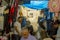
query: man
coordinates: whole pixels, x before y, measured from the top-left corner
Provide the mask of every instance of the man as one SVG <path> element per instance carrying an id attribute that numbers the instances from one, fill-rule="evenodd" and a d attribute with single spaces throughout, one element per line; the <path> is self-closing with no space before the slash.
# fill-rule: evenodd
<path id="1" fill-rule="evenodd" d="M 9 8 L 8 5 L 4 11 L 4 15 L 3 13 L 4 19 L 4 31 L 8 34 L 11 30 L 10 31 L 10 26 L 8 24 L 8 16 L 9 12 Z"/>
<path id="2" fill-rule="evenodd" d="M 27 22 L 26 20 L 26 25 L 27 25 L 31 35 L 34 35 L 33 28 L 33 27 L 30 22 L 29 19 Z"/>
<path id="3" fill-rule="evenodd" d="M 24 17 L 22 12 L 19 13 L 20 17 L 22 17 L 22 19 L 21 28 L 25 26 L 26 24 L 26 18 Z M 20 11 L 21 11 L 21 10 L 20 9 Z"/>
<path id="4" fill-rule="evenodd" d="M 22 36 L 21 40 L 38 40 L 36 38 L 29 33 L 29 29 L 27 27 L 23 27 L 25 28 L 22 28 Z"/>
<path id="5" fill-rule="evenodd" d="M 43 40 L 43 39 L 49 37 L 47 35 L 45 25 L 44 27 L 44 22 L 40 22 L 39 25 L 38 29 L 40 34 L 40 39 Z"/>
<path id="6" fill-rule="evenodd" d="M 22 17 L 18 17 L 18 20 L 15 22 L 14 27 L 14 39 L 12 40 L 19 40 L 21 35 L 21 27 Z"/>
<path id="7" fill-rule="evenodd" d="M 54 40 L 55 40 L 57 33 L 59 25 L 56 21 L 55 23 L 52 23 L 52 26 L 50 32 L 50 37 Z"/>

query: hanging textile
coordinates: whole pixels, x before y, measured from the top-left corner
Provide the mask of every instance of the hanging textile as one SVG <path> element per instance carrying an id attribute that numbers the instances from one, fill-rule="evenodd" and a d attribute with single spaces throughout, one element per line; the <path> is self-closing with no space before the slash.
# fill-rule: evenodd
<path id="1" fill-rule="evenodd" d="M 9 24 L 10 23 L 12 23 L 14 14 L 14 5 L 12 5 L 10 9 L 9 19 L 8 17 Z"/>
<path id="2" fill-rule="evenodd" d="M 49 7 L 51 13 L 52 12 L 58 13 L 59 11 L 60 6 L 59 5 L 59 0 L 50 0 L 48 4 L 48 9 Z"/>
<path id="3" fill-rule="evenodd" d="M 43 9 L 48 7 L 48 1 L 30 1 L 30 3 L 28 4 L 23 4 L 21 5 L 32 9 L 39 10 Z"/>
<path id="4" fill-rule="evenodd" d="M 18 9 L 17 11 L 18 5 L 18 0 L 14 0 L 14 4 L 12 4 L 10 10 L 9 19 L 8 19 L 10 24 L 14 21 L 15 21 L 17 14 Z"/>
<path id="5" fill-rule="evenodd" d="M 19 0 L 14 0 L 15 4 L 14 3 L 15 9 L 15 14 L 17 17 L 18 8 L 18 4 Z"/>

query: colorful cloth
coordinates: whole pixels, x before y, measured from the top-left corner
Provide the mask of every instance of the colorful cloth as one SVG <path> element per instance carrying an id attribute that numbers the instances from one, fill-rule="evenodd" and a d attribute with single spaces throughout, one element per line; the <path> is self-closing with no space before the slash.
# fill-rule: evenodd
<path id="1" fill-rule="evenodd" d="M 50 9 L 50 12 L 55 12 L 55 13 L 59 12 L 60 8 L 60 4 L 59 6 L 60 2 L 60 0 L 55 1 L 57 0 L 50 0 L 48 4 L 48 8 Z"/>
<path id="2" fill-rule="evenodd" d="M 8 21 L 10 24 L 13 20 L 14 12 L 14 6 L 12 5 L 10 9 L 10 13 L 9 16 Z"/>

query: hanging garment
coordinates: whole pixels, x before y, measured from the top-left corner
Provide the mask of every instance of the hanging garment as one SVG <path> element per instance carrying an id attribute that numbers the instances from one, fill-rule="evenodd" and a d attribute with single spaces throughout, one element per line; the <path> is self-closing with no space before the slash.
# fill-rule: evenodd
<path id="1" fill-rule="evenodd" d="M 18 7 L 18 2 L 20 1 L 16 0 L 15 1 L 15 5 L 14 3 L 15 11 L 16 14 L 15 14 L 17 17 Z"/>
<path id="2" fill-rule="evenodd" d="M 13 20 L 14 12 L 14 6 L 11 6 L 10 10 L 9 19 L 8 17 L 8 21 L 10 24 Z"/>

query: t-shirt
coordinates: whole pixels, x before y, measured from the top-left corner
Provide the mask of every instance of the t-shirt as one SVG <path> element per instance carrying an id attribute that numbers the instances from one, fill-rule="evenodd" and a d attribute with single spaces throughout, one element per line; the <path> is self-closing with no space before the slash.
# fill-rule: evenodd
<path id="1" fill-rule="evenodd" d="M 21 32 L 21 24 L 19 22 L 15 22 L 14 25 L 14 28 L 16 26 L 18 27 L 19 32 Z M 14 29 L 14 34 L 18 34 L 15 29 L 15 28 Z"/>
<path id="2" fill-rule="evenodd" d="M 21 40 L 37 40 L 35 37 L 29 34 L 28 38 L 26 39 L 23 37 L 21 37 Z"/>

